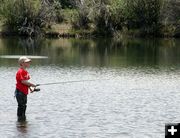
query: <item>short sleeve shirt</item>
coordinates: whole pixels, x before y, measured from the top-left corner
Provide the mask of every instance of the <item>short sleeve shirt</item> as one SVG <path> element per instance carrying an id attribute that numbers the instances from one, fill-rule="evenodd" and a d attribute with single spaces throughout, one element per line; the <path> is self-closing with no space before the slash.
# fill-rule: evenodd
<path id="1" fill-rule="evenodd" d="M 29 80 L 30 78 L 30 77 L 29 73 L 25 70 L 21 68 L 20 67 L 16 74 L 16 89 L 17 89 L 22 92 L 26 95 L 28 94 L 28 86 L 23 84 L 21 81 L 24 80 Z"/>

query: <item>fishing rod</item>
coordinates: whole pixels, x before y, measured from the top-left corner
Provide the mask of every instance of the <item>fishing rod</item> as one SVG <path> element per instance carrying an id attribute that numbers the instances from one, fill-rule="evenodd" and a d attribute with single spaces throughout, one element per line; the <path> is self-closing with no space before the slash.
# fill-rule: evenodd
<path id="1" fill-rule="evenodd" d="M 35 86 L 49 85 L 62 84 L 68 83 L 72 83 L 85 82 L 94 81 L 98 81 L 103 80 L 101 79 L 93 79 L 95 80 L 91 79 L 93 80 L 80 80 L 68 81 L 64 81 L 58 82 L 46 83 L 38 84 Z M 108 80 L 109 79 L 102 79 L 104 80 Z"/>
<path id="2" fill-rule="evenodd" d="M 67 81 L 56 82 L 48 83 L 36 84 L 36 87 L 33 88 L 30 88 L 31 93 L 40 91 L 40 88 L 35 88 L 39 86 L 46 85 L 52 85 L 59 84 L 72 83 L 84 82 L 95 81 L 108 80 L 110 79 L 93 79 L 91 80 L 81 80 Z"/>

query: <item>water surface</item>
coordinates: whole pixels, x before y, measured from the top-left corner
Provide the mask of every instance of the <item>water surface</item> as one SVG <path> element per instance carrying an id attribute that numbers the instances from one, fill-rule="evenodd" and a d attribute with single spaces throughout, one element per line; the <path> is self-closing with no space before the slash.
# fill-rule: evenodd
<path id="1" fill-rule="evenodd" d="M 0 135 L 5 138 L 20 137 L 34 138 L 45 137 L 50 138 L 54 137 L 69 138 L 156 138 L 164 138 L 164 129 L 165 123 L 174 122 L 180 122 L 180 51 L 180 40 L 158 39 L 130 39 L 117 41 L 109 39 L 88 40 L 80 39 L 31 39 L 9 38 L 0 38 L 0 56 L 9 55 L 17 55 L 44 56 L 49 58 L 43 59 L 33 59 L 31 66 L 28 70 L 31 75 L 31 81 L 37 83 L 47 83 L 63 81 L 84 80 L 93 79 L 98 81 L 82 82 L 65 84 L 41 86 L 41 92 L 30 94 L 28 96 L 27 121 L 22 124 L 17 123 L 16 113 L 17 103 L 13 96 L 15 87 L 15 74 L 18 68 L 17 59 L 0 58 L 0 115 Z"/>

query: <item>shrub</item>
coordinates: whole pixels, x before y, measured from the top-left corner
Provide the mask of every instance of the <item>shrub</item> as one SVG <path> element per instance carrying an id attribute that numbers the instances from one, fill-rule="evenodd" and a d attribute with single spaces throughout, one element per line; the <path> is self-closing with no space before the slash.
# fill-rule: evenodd
<path id="1" fill-rule="evenodd" d="M 42 32 L 44 27 L 47 27 L 51 25 L 52 21 L 54 21 L 56 16 L 57 6 L 59 6 L 57 1 L 50 2 L 46 1 L 36 0 L 31 1 L 27 0 L 7 0 L 2 2 L 0 3 L 2 3 L 0 7 L 0 14 L 3 19 L 6 25 L 14 31 L 16 31 L 20 33 L 21 34 L 30 36 L 35 35 L 37 35 Z"/>
<path id="2" fill-rule="evenodd" d="M 141 29 L 141 31 L 146 33 L 147 34 L 152 34 L 156 35 L 156 33 L 158 33 L 160 25 L 159 21 L 160 17 L 160 13 L 162 4 L 162 0 L 148 0 L 150 1 L 144 0 L 138 0 L 130 1 L 132 0 L 127 0 L 126 3 L 126 8 L 127 24 L 128 28 L 132 29 L 137 28 Z"/>
<path id="3" fill-rule="evenodd" d="M 74 28 L 78 29 L 82 28 L 80 29 L 87 29 L 89 28 L 89 24 L 91 21 L 90 17 L 92 5 L 93 5 L 91 1 L 87 0 L 84 0 L 84 2 L 76 1 L 75 2 L 77 10 L 78 11 L 74 14 L 72 23 Z"/>

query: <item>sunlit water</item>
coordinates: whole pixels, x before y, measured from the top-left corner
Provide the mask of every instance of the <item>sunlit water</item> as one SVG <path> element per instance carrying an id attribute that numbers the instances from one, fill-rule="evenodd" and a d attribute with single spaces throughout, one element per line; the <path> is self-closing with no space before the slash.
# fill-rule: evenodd
<path id="1" fill-rule="evenodd" d="M 16 115 L 17 102 L 14 98 L 15 80 L 15 74 L 18 68 L 17 59 L 0 59 L 0 125 L 0 135 L 4 138 L 37 138 L 41 137 L 51 138 L 55 137 L 60 138 L 164 138 L 165 123 L 180 122 L 180 56 L 179 40 L 147 40 L 127 40 L 124 42 L 114 42 L 109 40 L 105 41 L 99 40 L 68 40 L 64 39 L 56 40 L 42 40 L 43 42 L 35 40 L 19 40 L 11 38 L 12 39 L 0 39 L 0 55 L 21 55 L 48 56 L 48 59 L 33 59 L 32 65 L 28 70 L 31 75 L 31 81 L 37 83 L 46 83 L 77 80 L 89 80 L 93 79 L 98 81 L 81 82 L 64 84 L 41 86 L 41 91 L 34 93 L 28 95 L 27 113 L 27 121 L 22 124 L 18 123 Z"/>

